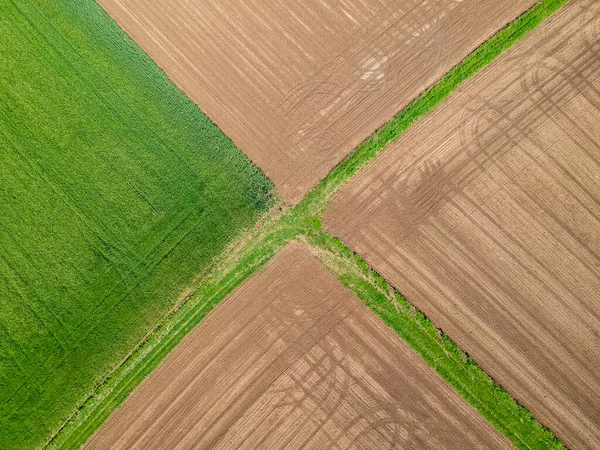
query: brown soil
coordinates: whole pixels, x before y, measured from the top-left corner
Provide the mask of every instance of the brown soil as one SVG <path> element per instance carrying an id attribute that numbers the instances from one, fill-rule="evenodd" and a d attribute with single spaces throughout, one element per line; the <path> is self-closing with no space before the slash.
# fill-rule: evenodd
<path id="1" fill-rule="evenodd" d="M 439 326 L 570 448 L 600 448 L 600 3 L 590 0 L 574 1 L 453 94 L 446 102 L 405 133 L 343 188 L 324 216 L 326 227 L 357 252 Z"/>
<path id="2" fill-rule="evenodd" d="M 86 445 L 86 449 L 297 448 L 339 449 L 344 448 L 503 448 L 511 446 L 467 403 L 313 257 L 307 247 L 294 243 L 282 249 L 260 274 L 256 275 L 231 295 L 198 327 L 193 331 L 133 393 Z"/>
<path id="3" fill-rule="evenodd" d="M 411 0 L 400 2 L 392 0 L 351 0 L 342 2 L 270 0 L 163 0 L 155 2 L 144 0 L 97 0 L 103 7 L 182 89 L 273 180 L 286 202 L 295 203 L 366 137 L 500 28 L 534 4 L 536 0 Z"/>

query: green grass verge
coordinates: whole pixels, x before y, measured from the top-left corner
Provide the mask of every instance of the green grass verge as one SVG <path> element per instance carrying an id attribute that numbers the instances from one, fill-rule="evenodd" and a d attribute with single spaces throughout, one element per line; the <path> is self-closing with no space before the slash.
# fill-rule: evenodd
<path id="1" fill-rule="evenodd" d="M 388 143 L 400 135 L 416 120 L 431 110 L 457 87 L 566 3 L 566 0 L 543 0 L 485 43 L 442 79 L 368 139 L 340 165 L 296 207 L 289 210 L 279 219 L 272 219 L 237 252 L 232 252 L 229 257 L 188 301 L 165 321 L 98 390 L 81 408 L 50 443 L 49 448 L 78 448 L 158 363 L 205 315 L 229 293 L 259 269 L 291 238 L 309 242 L 321 261 L 377 315 L 416 351 L 476 409 L 519 448 L 548 449 L 563 448 L 559 441 L 533 418 L 529 412 L 514 401 L 506 391 L 492 380 L 465 354 L 421 313 L 413 308 L 407 301 L 338 240 L 322 231 L 319 217 L 333 194 Z"/>
<path id="2" fill-rule="evenodd" d="M 0 3 L 0 209 L 0 449 L 40 448 L 150 330 L 163 320 L 188 284 L 244 230 L 252 226 L 269 207 L 272 184 L 194 104 L 170 82 L 161 70 L 126 36 L 95 2 L 59 0 L 6 0 Z"/>
<path id="3" fill-rule="evenodd" d="M 453 92 L 461 83 L 468 79 L 492 61 L 505 50 L 509 48 L 561 7 L 566 4 L 568 0 L 542 0 L 479 47 L 449 72 L 438 82 L 415 100 L 367 139 L 352 153 L 337 166 L 330 173 L 314 190 L 309 193 L 297 207 L 304 214 L 321 214 L 334 193 L 362 167 L 389 143 L 401 135 L 410 125 L 430 111 Z"/>
<path id="4" fill-rule="evenodd" d="M 435 370 L 470 404 L 500 432 L 508 438 L 517 448 L 528 449 L 564 449 L 562 445 L 547 428 L 539 424 L 529 411 L 515 401 L 508 393 L 465 354 L 440 330 L 436 329 L 432 322 L 413 306 L 378 274 L 369 268 L 366 263 L 338 240 L 317 227 L 313 231 L 303 234 L 309 244 L 317 248 L 317 257 L 339 280 L 365 303 L 370 310 L 378 316 L 390 327 Z"/>

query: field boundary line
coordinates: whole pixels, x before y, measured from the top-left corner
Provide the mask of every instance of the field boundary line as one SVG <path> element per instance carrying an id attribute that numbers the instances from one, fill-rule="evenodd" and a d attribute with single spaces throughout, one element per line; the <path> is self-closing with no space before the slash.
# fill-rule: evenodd
<path id="1" fill-rule="evenodd" d="M 222 300 L 237 287 L 259 270 L 271 259 L 283 245 L 293 238 L 297 231 L 288 227 L 282 227 L 283 222 L 273 217 L 281 214 L 284 209 L 279 203 L 259 221 L 259 226 L 242 236 L 216 260 L 213 270 L 202 279 L 195 282 L 178 301 L 160 323 L 138 343 L 113 371 L 73 413 L 62 426 L 46 443 L 43 448 L 79 448 L 125 399 L 142 380 L 154 370 L 172 349 Z"/>
<path id="2" fill-rule="evenodd" d="M 537 421 L 527 409 L 517 401 L 495 380 L 490 376 L 465 352 L 440 329 L 435 326 L 427 316 L 415 307 L 357 254 L 347 247 L 336 237 L 317 228 L 312 234 L 308 232 L 300 237 L 307 244 L 312 248 L 315 255 L 340 282 L 354 293 L 363 303 L 417 353 L 447 382 L 498 431 L 519 449 L 565 449 L 563 445 L 547 427 Z"/>
<path id="3" fill-rule="evenodd" d="M 238 254 L 225 256 L 223 261 L 202 283 L 201 287 L 187 298 L 144 340 L 131 353 L 48 441 L 44 448 L 79 448 L 123 401 L 127 396 L 204 317 L 213 308 L 231 292 L 264 266 L 271 257 L 290 240 L 299 240 L 309 244 L 320 261 L 374 313 L 389 326 L 472 406 L 501 433 L 519 448 L 564 448 L 557 438 L 534 418 L 529 411 L 519 404 L 426 317 L 340 240 L 322 230 L 320 216 L 336 191 L 391 142 L 401 135 L 410 125 L 433 109 L 465 81 L 470 78 L 566 4 L 569 0 L 541 0 L 483 43 L 448 73 L 369 137 L 338 165 L 296 206 L 288 208 L 278 203 L 270 212 L 278 217 L 268 219 L 241 247 Z"/>
<path id="4" fill-rule="evenodd" d="M 295 208 L 306 214 L 320 215 L 336 192 L 385 147 L 405 132 L 414 122 L 427 114 L 461 85 L 465 81 L 473 76 L 520 40 L 528 33 L 570 1 L 568 0 L 541 0 L 527 10 L 478 47 L 432 86 L 425 91 L 366 139 L 351 153 L 330 172 L 328 176 L 305 197 Z"/>

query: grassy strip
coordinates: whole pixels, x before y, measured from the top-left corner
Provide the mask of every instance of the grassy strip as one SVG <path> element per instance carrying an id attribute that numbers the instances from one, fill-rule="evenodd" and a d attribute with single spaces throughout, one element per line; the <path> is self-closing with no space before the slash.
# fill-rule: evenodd
<path id="1" fill-rule="evenodd" d="M 426 91 L 367 139 L 352 153 L 337 166 L 332 171 L 318 186 L 309 193 L 297 207 L 304 214 L 321 214 L 334 193 L 362 167 L 389 143 L 399 137 L 410 125 L 430 111 L 453 92 L 460 84 L 474 75 L 503 52 L 540 24 L 544 20 L 566 4 L 568 0 L 542 0 L 535 5 L 479 47 L 449 72 L 437 83 Z"/>
<path id="2" fill-rule="evenodd" d="M 240 257 L 231 259 L 215 271 L 215 275 L 175 313 L 170 316 L 156 331 L 99 389 L 96 395 L 88 400 L 50 443 L 49 448 L 78 448 L 141 381 L 184 336 L 217 304 L 229 293 L 262 266 L 290 239 L 306 240 L 312 245 L 320 260 L 377 315 L 416 351 L 476 409 L 519 448 L 563 448 L 559 441 L 533 418 L 529 412 L 513 400 L 507 392 L 490 378 L 447 337 L 349 249 L 343 246 L 340 241 L 322 231 L 319 217 L 332 195 L 362 167 L 390 142 L 396 138 L 416 120 L 428 112 L 460 85 L 567 2 L 567 0 L 542 0 L 475 51 L 434 86 L 412 103 L 362 144 L 298 205 L 278 221 L 274 221 L 242 249 Z"/>
<path id="3" fill-rule="evenodd" d="M 457 391 L 470 404 L 500 432 L 504 435 L 518 448 L 531 449 L 560 449 L 564 448 L 557 438 L 546 428 L 537 422 L 530 412 L 514 400 L 507 391 L 492 379 L 467 355 L 460 350 L 457 345 L 440 330 L 436 329 L 432 322 L 422 313 L 416 309 L 378 274 L 368 267 L 366 263 L 332 235 L 323 232 L 318 226 L 313 231 L 305 234 L 308 243 L 316 249 L 316 256 L 346 287 L 350 289 L 378 316 L 389 326 Z"/>
<path id="4" fill-rule="evenodd" d="M 230 251 L 203 282 L 201 287 L 182 304 L 181 308 L 169 315 L 144 342 L 140 344 L 115 372 L 98 387 L 94 395 L 90 397 L 47 444 L 47 449 L 71 449 L 81 447 L 94 432 L 125 399 L 142 380 L 153 371 L 164 358 L 213 308 L 238 286 L 255 273 L 288 241 L 298 233 L 293 228 L 281 226 L 284 222 L 268 219 L 262 223 L 261 230 L 253 236 L 246 238 L 241 251 Z"/>

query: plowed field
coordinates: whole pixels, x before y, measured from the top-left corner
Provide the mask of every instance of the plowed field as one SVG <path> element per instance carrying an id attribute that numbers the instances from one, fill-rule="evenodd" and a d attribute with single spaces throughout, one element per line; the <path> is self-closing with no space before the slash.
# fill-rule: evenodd
<path id="1" fill-rule="evenodd" d="M 570 448 L 600 448 L 600 194 L 600 4 L 592 0 L 580 0 L 570 4 L 455 92 L 442 106 L 406 132 L 341 190 L 324 216 L 326 227 L 351 247 L 425 313 Z"/>
<path id="2" fill-rule="evenodd" d="M 344 2 L 264 0 L 239 1 L 235 0 L 165 0 L 157 3 L 144 0 L 97 0 L 105 9 L 169 76 L 273 180 L 286 201 L 295 203 L 365 138 L 495 32 L 534 4 L 536 0 L 447 0 L 431 1 L 353 0 Z"/>
<path id="3" fill-rule="evenodd" d="M 243 285 L 183 341 L 125 402 L 87 444 L 87 449 L 246 448 L 503 448 L 511 446 L 491 426 L 351 293 L 320 265 L 306 247 L 293 243 L 281 250 L 262 272 Z"/>

